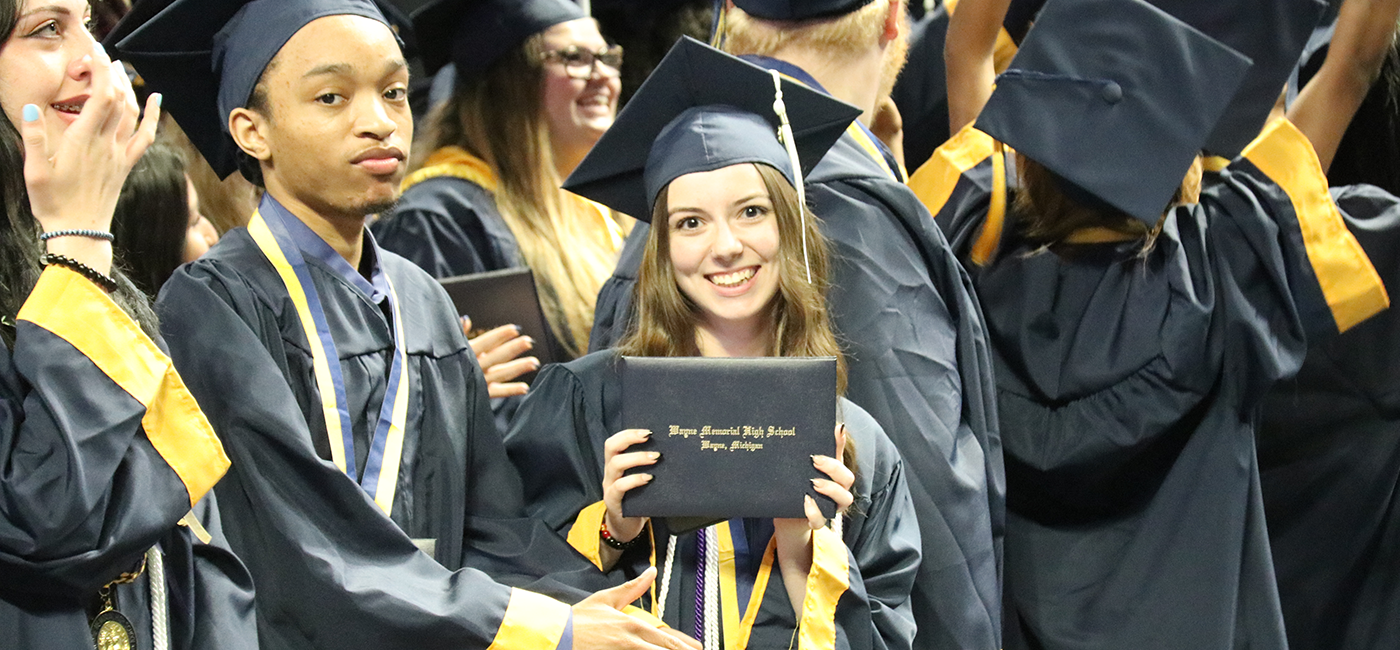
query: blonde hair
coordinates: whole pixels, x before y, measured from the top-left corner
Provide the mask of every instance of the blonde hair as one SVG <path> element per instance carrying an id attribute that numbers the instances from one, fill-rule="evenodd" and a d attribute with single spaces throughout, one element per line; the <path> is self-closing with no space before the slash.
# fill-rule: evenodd
<path id="1" fill-rule="evenodd" d="M 906 0 L 873 0 L 868 5 L 844 15 L 829 19 L 816 19 L 801 21 L 773 21 L 755 18 L 736 6 L 727 8 L 722 26 L 726 51 L 735 54 L 770 56 L 790 46 L 797 44 L 827 52 L 834 56 L 857 53 L 879 39 L 883 33 L 886 17 L 891 3 L 898 3 L 902 11 Z"/>
<path id="2" fill-rule="evenodd" d="M 502 218 L 516 238 L 526 265 L 533 271 L 542 307 L 556 338 L 570 355 L 580 356 L 587 351 L 597 293 L 616 265 L 616 246 L 605 220 L 613 218 L 595 205 L 565 191 L 555 165 L 548 126 L 542 104 L 544 78 L 540 62 L 544 34 L 536 34 L 498 60 L 485 74 L 469 79 L 459 79 L 451 99 L 429 113 L 423 146 L 417 147 L 411 167 L 420 168 L 431 153 L 446 146 L 459 146 L 490 165 L 500 181 L 494 198 Z"/>
<path id="3" fill-rule="evenodd" d="M 772 202 L 779 232 L 779 287 L 773 302 L 772 356 L 812 357 L 833 356 L 838 359 L 838 392 L 844 394 L 846 382 L 846 365 L 833 331 L 826 306 L 830 261 L 826 240 L 819 230 L 817 219 L 809 213 L 804 232 L 795 189 L 779 171 L 767 165 L 755 164 Z M 679 290 L 670 256 L 669 233 L 668 190 L 663 188 L 654 204 L 650 237 L 639 271 L 635 292 L 635 318 L 627 336 L 617 345 L 621 354 L 636 356 L 695 356 L 699 354 L 695 334 L 699 316 L 696 305 Z M 804 235 L 807 239 L 812 281 L 808 283 L 801 242 Z"/>

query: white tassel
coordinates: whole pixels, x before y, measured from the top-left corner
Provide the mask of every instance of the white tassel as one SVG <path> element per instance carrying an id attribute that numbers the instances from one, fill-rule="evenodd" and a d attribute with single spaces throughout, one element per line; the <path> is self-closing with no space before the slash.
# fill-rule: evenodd
<path id="1" fill-rule="evenodd" d="M 712 526 L 701 531 L 706 537 L 705 577 L 704 594 L 705 637 L 703 640 L 704 650 L 721 650 L 719 600 L 718 531 Z"/>
<path id="2" fill-rule="evenodd" d="M 778 135 L 780 142 L 785 146 L 793 173 L 794 186 L 797 191 L 801 224 L 802 250 L 807 279 L 810 284 L 812 280 L 806 233 L 807 217 L 805 187 L 801 165 L 791 125 L 789 121 L 783 97 L 780 74 L 775 70 L 769 70 L 775 86 L 775 99 L 773 108 L 781 124 Z"/>

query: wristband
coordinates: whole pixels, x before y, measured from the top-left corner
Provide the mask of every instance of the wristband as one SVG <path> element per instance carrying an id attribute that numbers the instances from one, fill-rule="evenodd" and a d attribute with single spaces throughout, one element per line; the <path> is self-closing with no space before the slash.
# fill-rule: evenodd
<path id="1" fill-rule="evenodd" d="M 53 238 L 66 237 L 83 237 L 105 241 L 109 242 L 113 242 L 115 238 L 112 233 L 104 231 L 88 229 L 65 229 L 45 232 L 40 235 L 40 242 L 46 242 Z"/>
<path id="2" fill-rule="evenodd" d="M 117 281 L 111 277 L 100 272 L 87 265 L 65 256 L 46 253 L 40 257 L 40 263 L 45 266 L 57 265 L 66 267 L 82 275 L 109 293 L 115 291 L 118 287 Z"/>

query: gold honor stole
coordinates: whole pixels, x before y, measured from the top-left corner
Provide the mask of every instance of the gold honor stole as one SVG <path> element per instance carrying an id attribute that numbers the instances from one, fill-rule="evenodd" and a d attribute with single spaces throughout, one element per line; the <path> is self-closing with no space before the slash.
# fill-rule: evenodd
<path id="1" fill-rule="evenodd" d="M 384 398 L 363 473 L 356 471 L 352 424 L 348 409 L 345 386 L 337 350 L 307 264 L 285 228 L 283 209 L 274 203 L 268 220 L 264 218 L 259 208 L 248 225 L 249 233 L 278 274 L 292 300 L 312 353 L 316 386 L 321 399 L 333 463 L 338 469 L 360 485 L 387 516 L 392 513 L 400 469 L 410 390 L 401 310 L 392 281 L 385 275 L 393 321 L 395 350 Z"/>

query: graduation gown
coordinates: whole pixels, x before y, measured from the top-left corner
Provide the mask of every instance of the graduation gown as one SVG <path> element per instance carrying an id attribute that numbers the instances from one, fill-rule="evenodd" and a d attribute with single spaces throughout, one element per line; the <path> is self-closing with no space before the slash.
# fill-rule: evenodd
<path id="1" fill-rule="evenodd" d="M 609 582 L 557 536 L 523 515 L 518 477 L 508 463 L 488 405 L 484 380 L 444 290 L 415 264 L 378 248 L 367 234 L 364 252 L 369 282 L 268 195 L 259 213 L 278 217 L 301 249 L 339 358 L 353 433 L 356 467 L 363 468 L 394 355 L 394 337 L 383 287 L 392 281 L 402 322 L 409 392 L 401 462 L 390 517 L 356 482 L 334 465 L 309 345 L 289 290 L 246 228 L 232 231 L 202 259 L 179 270 L 164 287 L 157 307 L 176 363 L 187 377 L 234 461 L 234 468 L 216 490 L 231 544 L 248 565 L 258 586 L 259 633 L 263 650 L 321 648 L 555 648 L 570 618 L 569 607 L 538 592 L 574 601 Z"/>
<path id="2" fill-rule="evenodd" d="M 0 625 L 7 648 L 92 648 L 88 611 L 102 586 L 139 567 L 146 550 L 156 545 L 163 551 L 171 648 L 256 648 L 251 581 L 245 569 L 221 541 L 217 520 L 200 500 L 229 467 L 228 458 L 164 352 L 99 287 L 67 268 L 51 266 L 44 271 L 17 318 L 14 351 L 0 347 L 0 558 Z M 139 649 L 152 647 L 148 570 L 133 583 L 117 587 L 117 609 L 132 621 Z M 178 522 L 194 505 L 215 538 L 203 543 Z"/>
<path id="3" fill-rule="evenodd" d="M 910 602 L 920 630 L 914 648 L 995 650 L 1001 647 L 999 549 L 1002 523 L 1004 483 L 986 330 L 970 281 L 927 211 L 899 179 L 902 174 L 874 137 L 854 123 L 806 178 L 808 200 L 830 244 L 834 262 L 828 301 L 832 319 L 849 361 L 848 398 L 870 413 L 894 442 L 909 469 L 908 481 L 920 522 L 923 560 Z M 600 293 L 591 346 L 598 350 L 619 340 L 631 315 L 631 295 L 640 258 L 624 254 L 617 271 Z M 771 67 L 815 85 L 803 71 L 771 59 L 745 57 L 756 64 Z"/>
<path id="4" fill-rule="evenodd" d="M 437 279 L 525 266 L 518 243 L 497 209 L 494 194 L 497 182 L 494 172 L 485 163 L 457 147 L 449 147 L 434 154 L 423 168 L 405 179 L 405 189 L 392 214 L 374 223 L 370 229 L 381 246 L 410 260 Z"/>
<path id="5" fill-rule="evenodd" d="M 1292 650 L 1378 650 L 1400 647 L 1400 466 L 1400 313 L 1393 307 L 1339 336 L 1311 348 L 1296 378 L 1279 383 L 1265 400 L 1258 438 L 1262 490 L 1286 630 Z M 1332 189 L 1346 223 L 1390 287 L 1400 286 L 1400 200 L 1375 186 L 1351 186 Z"/>
<path id="6" fill-rule="evenodd" d="M 1006 648 L 1286 648 L 1261 498 L 1254 435 L 1260 401 L 1274 381 L 1298 371 L 1308 341 L 1348 328 L 1386 306 L 1387 298 L 1375 272 L 1335 211 L 1309 141 L 1285 119 L 1271 124 L 1241 157 L 1206 179 L 1200 203 L 1171 211 L 1153 248 L 1142 257 L 1139 242 L 1067 246 L 1052 252 L 1019 238 L 1006 188 L 1006 155 L 990 137 L 970 127 L 944 145 L 910 183 L 930 205 L 973 274 L 992 333 L 1007 476 L 1007 527 L 1005 547 Z"/>
<path id="7" fill-rule="evenodd" d="M 808 578 L 809 600 L 820 605 L 804 608 L 801 635 L 811 635 L 812 648 L 891 649 L 908 648 L 916 629 L 908 598 L 920 560 L 918 528 L 899 453 L 866 411 L 846 401 L 843 407 L 848 432 L 856 446 L 859 469 L 853 491 L 857 498 L 843 524 L 844 541 L 828 528 L 815 533 L 813 569 Z M 601 500 L 604 441 L 622 428 L 620 357 L 615 351 L 604 351 L 543 370 L 506 438 L 507 451 L 524 479 L 526 501 L 532 513 L 560 532 L 567 532 L 572 545 L 598 562 L 599 532 L 605 510 Z M 771 521 L 746 519 L 720 525 L 721 549 L 735 548 L 736 567 L 720 579 L 736 581 L 738 594 L 755 592 L 754 577 L 773 532 Z M 788 648 L 797 620 L 776 566 L 765 589 L 757 595 L 761 603 L 748 648 Z M 676 629 L 693 631 L 695 581 L 694 532 L 682 535 L 665 620 Z M 669 533 L 662 522 L 654 521 L 654 560 L 650 548 L 639 547 L 627 552 L 619 562 L 633 576 L 654 562 L 662 569 Z M 729 607 L 731 613 L 723 621 L 726 639 L 736 632 L 739 615 L 747 609 L 747 599 L 740 595 Z"/>

